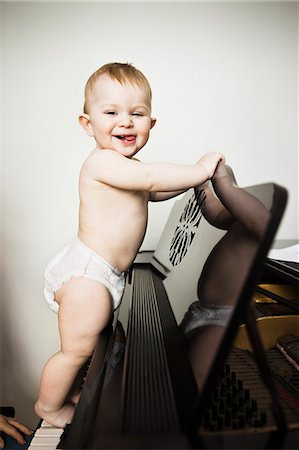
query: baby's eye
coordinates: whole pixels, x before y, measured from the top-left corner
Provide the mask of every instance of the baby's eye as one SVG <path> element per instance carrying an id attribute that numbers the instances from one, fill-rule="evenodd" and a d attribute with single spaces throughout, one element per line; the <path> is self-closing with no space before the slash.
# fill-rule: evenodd
<path id="1" fill-rule="evenodd" d="M 143 116 L 143 114 L 139 112 L 134 112 L 133 111 L 132 116 L 136 116 L 139 117 Z"/>
<path id="2" fill-rule="evenodd" d="M 116 112 L 114 111 L 106 111 L 105 114 L 114 116 L 115 114 L 116 116 Z"/>

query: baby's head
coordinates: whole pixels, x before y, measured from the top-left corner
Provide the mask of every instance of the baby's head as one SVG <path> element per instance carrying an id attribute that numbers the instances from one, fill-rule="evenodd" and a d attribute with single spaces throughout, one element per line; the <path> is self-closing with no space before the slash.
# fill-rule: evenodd
<path id="1" fill-rule="evenodd" d="M 130 64 L 118 63 L 110 63 L 103 66 L 91 75 L 86 84 L 84 110 L 79 119 L 80 123 L 89 136 L 93 137 L 96 141 L 98 148 L 115 150 L 127 157 L 132 157 L 145 145 L 148 140 L 151 128 L 155 125 L 156 119 L 151 117 L 151 100 L 152 96 L 150 86 L 145 76 L 140 71 Z"/>
<path id="2" fill-rule="evenodd" d="M 152 93 L 150 85 L 148 81 L 141 71 L 140 71 L 131 64 L 127 63 L 123 63 L 113 62 L 104 65 L 97 70 L 91 75 L 86 84 L 85 89 L 85 97 L 84 106 L 83 110 L 85 114 L 89 114 L 90 100 L 91 99 L 94 87 L 98 79 L 103 76 L 109 77 L 113 80 L 118 82 L 122 85 L 130 84 L 137 86 L 144 91 L 148 99 L 149 106 L 151 105 Z"/>

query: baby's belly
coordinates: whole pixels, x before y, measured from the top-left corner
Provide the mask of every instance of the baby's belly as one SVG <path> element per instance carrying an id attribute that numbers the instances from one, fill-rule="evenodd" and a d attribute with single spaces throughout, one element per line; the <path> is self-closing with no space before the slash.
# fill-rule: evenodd
<path id="1" fill-rule="evenodd" d="M 135 230 L 137 233 L 129 233 L 124 230 L 120 231 L 118 235 L 110 232 L 90 232 L 79 230 L 78 237 L 82 242 L 103 258 L 115 268 L 122 272 L 128 270 L 133 262 L 143 241 L 145 233 L 145 227 L 141 230 Z"/>

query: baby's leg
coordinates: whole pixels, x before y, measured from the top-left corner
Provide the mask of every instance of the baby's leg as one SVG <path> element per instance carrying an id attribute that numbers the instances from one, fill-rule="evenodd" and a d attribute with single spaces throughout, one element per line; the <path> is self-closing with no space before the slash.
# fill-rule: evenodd
<path id="1" fill-rule="evenodd" d="M 66 401 L 66 403 L 70 402 L 74 404 L 75 405 L 77 405 L 80 399 L 82 385 L 83 385 L 86 373 L 87 373 L 88 367 L 90 364 L 90 359 L 89 357 L 83 366 L 82 366 L 77 374 L 76 378 L 73 383 L 71 390 L 68 394 Z"/>
<path id="2" fill-rule="evenodd" d="M 208 325 L 200 328 L 192 337 L 189 346 L 189 358 L 195 377 L 199 389 L 202 390 L 215 356 L 224 333 L 226 329 L 224 326 L 214 325 Z"/>
<path id="3" fill-rule="evenodd" d="M 74 404 L 66 402 L 67 397 L 81 367 L 93 351 L 99 334 L 104 329 L 108 322 L 111 314 L 111 296 L 106 287 L 96 281 L 80 277 L 70 279 L 56 294 L 56 299 L 59 305 L 58 319 L 61 342 L 61 350 L 49 359 L 44 368 L 41 379 L 39 397 L 35 405 L 35 411 L 42 418 L 56 427 L 63 427 L 71 420 L 74 413 Z"/>

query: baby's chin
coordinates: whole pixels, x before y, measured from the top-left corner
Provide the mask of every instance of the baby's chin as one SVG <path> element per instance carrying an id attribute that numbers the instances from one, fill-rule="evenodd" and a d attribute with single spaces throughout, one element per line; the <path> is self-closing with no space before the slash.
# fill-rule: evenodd
<path id="1" fill-rule="evenodd" d="M 133 158 L 141 149 L 144 146 L 140 147 L 135 145 L 121 145 L 117 140 L 117 142 L 109 144 L 109 146 L 104 146 L 103 143 L 97 143 L 96 148 L 100 150 L 107 150 L 114 151 L 125 157 L 129 158 Z"/>

